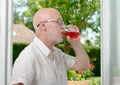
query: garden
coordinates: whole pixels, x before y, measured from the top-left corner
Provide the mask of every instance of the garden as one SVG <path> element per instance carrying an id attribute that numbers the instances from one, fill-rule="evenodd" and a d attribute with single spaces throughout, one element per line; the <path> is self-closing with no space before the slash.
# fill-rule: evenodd
<path id="1" fill-rule="evenodd" d="M 65 25 L 73 24 L 77 26 L 78 26 L 81 35 L 81 39 L 86 39 L 82 43 L 90 59 L 91 66 L 90 64 L 91 69 L 87 71 L 82 72 L 68 71 L 67 72 L 69 85 L 73 85 L 72 83 L 74 80 L 74 83 L 83 82 L 81 83 L 83 84 L 78 84 L 78 85 L 100 85 L 101 77 L 100 79 L 101 74 L 100 61 L 101 63 L 100 54 L 100 0 L 55 0 L 33 0 L 18 0 L 18 2 L 14 2 L 13 13 L 14 11 L 14 24 L 18 24 L 21 23 L 25 25 L 30 29 L 34 31 L 34 29 L 32 25 L 32 19 L 34 14 L 38 9 L 48 7 L 52 7 L 57 9 L 61 14 Z M 56 46 L 66 53 L 74 56 L 75 54 L 73 50 L 69 44 L 66 40 L 66 38 L 64 38 L 64 42 L 61 43 L 57 45 Z M 28 45 L 29 44 L 18 43 L 14 43 L 13 46 L 13 63 L 19 54 L 24 48 L 24 47 Z M 17 9 L 24 9 L 23 11 L 19 10 Z M 85 84 L 84 84 L 83 83 L 87 83 Z"/>
<path id="2" fill-rule="evenodd" d="M 95 77 L 95 73 L 94 75 L 93 71 L 95 67 L 93 64 L 90 64 L 90 69 L 88 71 L 80 72 L 78 73 L 72 70 L 68 71 L 67 70 L 68 84 L 71 85 L 101 85 L 101 82 L 100 77 Z"/>

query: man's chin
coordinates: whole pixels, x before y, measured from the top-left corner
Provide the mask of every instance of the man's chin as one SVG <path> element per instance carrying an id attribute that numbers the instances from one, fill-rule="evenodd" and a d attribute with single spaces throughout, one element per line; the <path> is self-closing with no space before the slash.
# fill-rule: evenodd
<path id="1" fill-rule="evenodd" d="M 63 42 L 63 38 L 62 38 L 58 40 L 57 39 L 56 44 L 62 43 L 60 42 Z"/>

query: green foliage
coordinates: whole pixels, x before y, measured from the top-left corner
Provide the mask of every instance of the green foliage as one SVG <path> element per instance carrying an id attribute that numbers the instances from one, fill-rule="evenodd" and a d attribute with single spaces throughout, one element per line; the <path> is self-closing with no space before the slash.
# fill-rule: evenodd
<path id="1" fill-rule="evenodd" d="M 13 64 L 14 62 L 18 56 L 21 51 L 27 46 L 27 44 L 19 43 L 14 43 L 13 46 Z"/>
<path id="2" fill-rule="evenodd" d="M 96 76 L 100 76 L 100 75 L 101 71 L 100 73 L 101 69 L 100 66 L 101 68 L 100 64 L 101 66 L 100 62 L 101 63 L 100 51 L 100 47 L 87 47 L 89 46 L 85 47 L 86 51 L 90 58 L 90 63 L 93 63 L 95 65 L 95 69 L 92 71 L 94 72 Z"/>
<path id="3" fill-rule="evenodd" d="M 22 23 L 24 23 L 24 17 L 21 12 L 22 12 L 22 11 L 25 6 L 25 5 L 24 1 L 21 0 L 15 3 L 14 1 L 13 12 L 14 12 L 13 16 L 13 20 L 15 24 Z"/>
<path id="4" fill-rule="evenodd" d="M 16 8 L 19 8 L 23 6 L 27 8 L 27 10 L 25 10 L 22 12 L 22 16 L 25 21 L 22 23 L 24 23 L 31 29 L 33 29 L 32 22 L 32 18 L 34 14 L 38 9 L 47 7 L 51 7 L 55 8 L 59 10 L 64 20 L 65 24 L 72 24 L 77 25 L 82 31 L 82 29 L 85 30 L 86 28 L 90 28 L 97 32 L 101 31 L 98 29 L 100 26 L 100 0 L 55 0 L 57 1 L 53 0 L 27 0 L 27 2 L 25 1 L 20 0 L 18 6 L 17 4 Z M 93 15 L 97 14 L 95 15 L 97 15 L 96 19 L 92 18 Z"/>
<path id="5" fill-rule="evenodd" d="M 99 77 L 94 77 L 90 79 L 90 85 L 101 85 L 101 78 Z"/>
<path id="6" fill-rule="evenodd" d="M 95 67 L 93 64 L 90 64 L 90 69 L 85 71 L 80 72 L 76 72 L 73 70 L 68 70 L 67 73 L 68 80 L 73 81 L 85 80 L 92 79 L 90 78 L 94 77 L 94 75 L 93 71 Z"/>
<path id="7" fill-rule="evenodd" d="M 83 75 L 81 74 L 77 74 L 75 71 L 71 70 L 69 71 L 67 71 L 67 75 L 68 81 L 76 81 L 89 80 L 89 85 L 101 85 L 101 78 L 99 77 L 95 77 L 91 76 L 90 78 L 89 74 L 87 74 L 90 73 L 91 74 L 89 71 L 91 70 L 87 71 L 87 72 L 89 73 L 87 73 Z M 88 75 L 88 77 L 86 79 L 85 77 Z M 84 73 L 85 73 L 85 72 L 84 71 Z"/>
<path id="8" fill-rule="evenodd" d="M 70 70 L 68 71 L 67 72 L 67 77 L 69 81 L 77 81 L 82 80 L 82 78 L 80 74 L 76 74 L 76 72 L 71 70 Z"/>
<path id="9" fill-rule="evenodd" d="M 69 81 L 74 81 L 87 80 L 91 79 L 93 76 L 93 72 L 91 70 L 85 71 L 80 74 L 78 74 L 74 71 L 73 70 L 69 70 L 68 72 L 67 70 L 67 77 Z"/>

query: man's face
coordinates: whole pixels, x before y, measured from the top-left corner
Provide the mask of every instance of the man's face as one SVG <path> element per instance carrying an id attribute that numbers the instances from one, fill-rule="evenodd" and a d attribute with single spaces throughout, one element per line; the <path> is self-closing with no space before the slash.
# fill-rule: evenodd
<path id="1" fill-rule="evenodd" d="M 49 23 L 47 23 L 47 39 L 52 42 L 57 44 L 58 43 L 62 42 L 63 40 L 62 32 L 64 27 L 64 23 L 63 23 L 61 18 L 59 17 L 55 19 L 51 19 L 51 22 Z"/>
<path id="2" fill-rule="evenodd" d="M 56 44 L 62 42 L 63 40 L 62 32 L 64 28 L 64 24 L 62 20 L 62 18 L 60 14 L 57 10 L 51 9 L 47 10 L 46 10 L 39 13 L 41 16 L 39 19 L 41 20 L 37 23 L 37 27 L 41 29 L 42 30 L 44 30 L 44 38 L 46 39 L 47 43 L 51 43 Z"/>

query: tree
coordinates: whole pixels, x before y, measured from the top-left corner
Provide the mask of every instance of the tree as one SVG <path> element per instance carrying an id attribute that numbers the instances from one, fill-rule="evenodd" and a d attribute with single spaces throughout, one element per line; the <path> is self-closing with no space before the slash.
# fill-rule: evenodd
<path id="1" fill-rule="evenodd" d="M 21 16 L 20 16 L 14 18 L 16 19 L 20 17 L 20 19 L 22 18 L 23 23 L 31 29 L 34 30 L 32 24 L 32 19 L 34 14 L 38 9 L 46 7 L 51 7 L 55 8 L 60 11 L 61 14 L 63 18 L 64 22 L 66 25 L 69 24 L 73 24 L 78 26 L 81 33 L 83 32 L 81 31 L 85 31 L 88 28 L 92 29 L 94 32 L 99 33 L 100 33 L 100 0 L 32 0 L 22 1 L 20 0 L 18 5 L 17 6 L 18 8 L 22 7 L 27 8 L 27 9 L 23 11 Z M 17 13 L 15 12 L 14 12 L 15 14 Z M 97 43 L 98 45 L 98 42 Z"/>
<path id="2" fill-rule="evenodd" d="M 36 1 L 32 0 L 22 1 L 20 0 L 18 5 L 17 6 L 18 8 L 22 7 L 26 7 L 28 9 L 24 11 L 23 10 L 22 16 L 24 16 L 23 19 L 24 17 L 24 22 L 29 22 L 33 21 L 31 20 L 35 12 L 39 9 L 45 7 L 53 7 L 59 10 L 63 17 L 65 24 L 69 24 L 71 23 L 76 25 L 80 28 L 83 29 L 90 28 L 97 32 L 99 32 L 98 26 L 99 28 L 100 26 L 100 16 L 99 18 L 100 10 L 100 1 L 98 0 L 55 0 L 57 1 L 53 0 L 38 0 Z M 96 20 L 94 20 L 93 15 L 95 15 L 96 13 Z"/>

